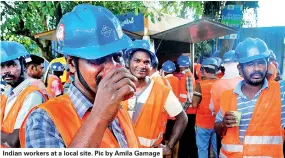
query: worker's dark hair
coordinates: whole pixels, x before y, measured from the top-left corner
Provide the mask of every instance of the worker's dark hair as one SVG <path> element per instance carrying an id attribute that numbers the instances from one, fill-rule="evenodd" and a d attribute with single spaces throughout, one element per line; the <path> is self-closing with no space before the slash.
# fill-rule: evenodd
<path id="1" fill-rule="evenodd" d="M 218 70 L 206 67 L 201 67 L 208 73 L 215 74 L 217 71 Z"/>
<path id="2" fill-rule="evenodd" d="M 44 59 L 38 56 L 34 55 L 30 55 L 31 61 L 26 63 L 25 64 L 26 69 L 27 68 L 31 65 L 33 64 L 33 65 L 37 66 L 43 63 L 44 63 Z"/>
<path id="3" fill-rule="evenodd" d="M 62 76 L 64 72 L 60 71 L 53 71 L 53 74 L 60 78 L 60 76 Z"/>

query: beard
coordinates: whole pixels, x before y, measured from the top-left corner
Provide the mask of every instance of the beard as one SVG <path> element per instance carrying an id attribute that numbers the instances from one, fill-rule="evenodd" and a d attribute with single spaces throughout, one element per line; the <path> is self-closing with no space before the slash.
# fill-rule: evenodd
<path id="1" fill-rule="evenodd" d="M 245 82 L 253 86 L 259 86 L 264 83 L 265 78 L 265 74 L 267 73 L 263 73 L 259 71 L 258 72 L 254 72 L 249 75 L 249 77 L 245 75 L 244 74 L 244 78 Z M 260 75 L 262 79 L 260 80 L 254 81 L 250 79 L 255 75 L 257 74 Z"/>
<path id="2" fill-rule="evenodd" d="M 18 80 L 15 80 L 16 78 L 14 75 L 6 74 L 2 76 L 2 79 L 8 84 L 15 88 L 16 87 L 21 83 L 24 79 L 21 75 Z M 7 80 L 9 81 L 5 80 L 5 78 L 12 78 L 12 80 Z"/>

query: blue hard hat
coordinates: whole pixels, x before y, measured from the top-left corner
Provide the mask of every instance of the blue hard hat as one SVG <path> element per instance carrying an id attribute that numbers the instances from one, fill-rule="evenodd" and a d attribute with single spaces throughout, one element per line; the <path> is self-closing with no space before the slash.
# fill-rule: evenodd
<path id="1" fill-rule="evenodd" d="M 158 59 L 156 55 L 154 55 L 153 58 L 152 63 L 152 67 L 157 68 L 158 68 L 159 63 Z"/>
<path id="2" fill-rule="evenodd" d="M 217 62 L 219 68 L 221 66 L 222 60 L 221 58 L 217 57 L 213 57 Z"/>
<path id="3" fill-rule="evenodd" d="M 242 42 L 240 42 L 237 46 L 235 50 L 236 56 L 239 63 L 245 63 L 259 59 L 266 58 L 268 58 L 270 54 L 270 52 L 265 42 L 262 40 L 258 38 L 254 39 L 252 38 L 247 38 Z"/>
<path id="4" fill-rule="evenodd" d="M 223 55 L 222 60 L 223 63 L 236 62 L 237 62 L 237 57 L 236 59 L 235 51 L 233 50 L 231 50 L 227 52 Z"/>
<path id="5" fill-rule="evenodd" d="M 182 55 L 178 58 L 177 62 L 180 67 L 189 67 L 191 65 L 191 61 L 189 57 L 187 56 Z"/>
<path id="6" fill-rule="evenodd" d="M 63 64 L 59 62 L 54 62 L 56 63 L 52 63 L 50 67 L 50 70 L 53 71 L 58 71 L 63 72 L 64 70 L 64 65 Z"/>
<path id="7" fill-rule="evenodd" d="M 157 65 L 158 65 L 158 60 L 155 54 L 155 53 L 150 50 L 150 45 L 148 41 L 146 40 L 135 40 L 132 45 L 132 46 L 128 48 L 125 52 L 127 55 L 128 53 L 128 57 L 130 57 L 130 54 L 134 52 L 139 49 L 143 50 L 148 53 L 149 53 L 151 60 L 152 63 L 151 64 L 153 67 Z"/>
<path id="8" fill-rule="evenodd" d="M 1 54 L 1 63 L 8 61 L 17 59 L 21 57 L 29 56 L 29 54 L 23 45 L 20 44 L 16 42 L 12 41 L 2 41 L 0 42 L 1 48 L 0 52 Z"/>
<path id="9" fill-rule="evenodd" d="M 124 34 L 121 27 L 120 22 L 114 14 L 106 8 L 98 6 L 94 6 L 89 4 L 80 4 L 75 7 L 72 11 L 64 15 L 61 19 L 57 27 L 56 34 L 57 41 L 59 46 L 58 52 L 66 55 L 73 56 L 85 59 L 97 59 L 109 55 L 127 48 L 131 46 L 132 42 L 128 36 Z"/>
<path id="10" fill-rule="evenodd" d="M 165 62 L 162 64 L 162 67 L 163 71 L 168 72 L 166 73 L 171 73 L 175 71 L 176 70 L 176 66 L 175 65 L 172 61 L 169 60 Z"/>
<path id="11" fill-rule="evenodd" d="M 204 59 L 202 63 L 202 68 L 204 66 L 211 65 L 216 66 L 218 68 L 219 67 L 218 64 L 217 60 L 215 58 L 212 57 Z"/>

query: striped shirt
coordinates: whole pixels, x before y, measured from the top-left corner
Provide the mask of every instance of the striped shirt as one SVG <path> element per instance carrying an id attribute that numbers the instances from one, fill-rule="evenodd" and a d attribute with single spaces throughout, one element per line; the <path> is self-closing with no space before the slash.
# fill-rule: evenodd
<path id="1" fill-rule="evenodd" d="M 239 137 L 241 142 L 243 142 L 245 133 L 248 127 L 253 114 L 254 109 L 257 101 L 261 93 L 264 89 L 268 88 L 268 81 L 265 79 L 264 83 L 261 89 L 256 93 L 254 97 L 250 100 L 244 95 L 241 89 L 241 88 L 244 83 L 244 81 L 239 82 L 234 91 L 238 96 L 237 101 L 237 105 L 238 111 L 240 111 L 242 113 L 239 127 Z M 285 95 L 285 88 L 284 86 L 285 82 L 281 80 L 280 85 L 281 95 L 282 107 L 281 118 L 282 128 L 284 128 L 285 126 L 285 99 L 284 101 Z M 223 120 L 222 111 L 220 110 L 216 116 L 216 122 L 220 122 Z"/>
<path id="2" fill-rule="evenodd" d="M 39 108 L 32 112 L 28 118 L 26 125 L 26 148 L 61 148 L 66 147 L 61 136 L 56 128 L 56 126 L 47 113 L 47 112 Z M 89 109 L 93 107 L 93 104 L 89 102 L 89 101 L 71 82 L 69 89 L 67 93 L 72 102 L 77 113 L 81 119 Z M 112 132 L 117 140 L 121 148 L 127 148 L 128 146 L 125 135 L 123 131 L 120 126 L 119 122 L 116 117 L 113 122 L 109 124 L 109 128 Z"/>
<path id="3" fill-rule="evenodd" d="M 184 104 L 183 102 L 181 103 L 183 106 L 184 110 L 188 110 L 186 109 L 190 106 L 191 107 L 192 100 L 192 96 L 187 94 L 193 94 L 193 88 L 194 90 L 192 80 L 192 76 L 188 76 L 186 79 L 186 86 L 187 96 L 186 101 Z M 190 69 L 186 69 L 181 73 L 186 74 L 187 72 L 191 72 Z"/>

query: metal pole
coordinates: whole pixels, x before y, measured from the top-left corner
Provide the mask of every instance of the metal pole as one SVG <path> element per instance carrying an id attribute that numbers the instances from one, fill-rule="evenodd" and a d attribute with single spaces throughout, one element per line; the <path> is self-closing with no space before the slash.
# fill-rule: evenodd
<path id="1" fill-rule="evenodd" d="M 194 74 L 194 64 L 195 60 L 194 62 L 195 56 L 195 45 L 196 44 L 192 43 L 192 54 L 191 52 L 192 56 L 192 60 L 191 58 L 192 62 L 192 71 Z"/>

